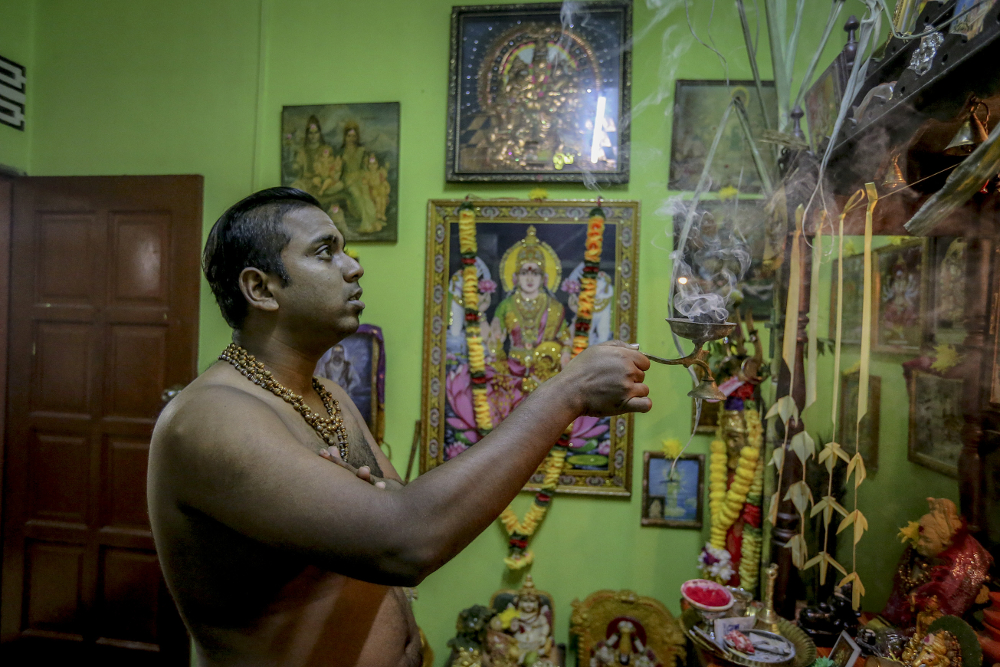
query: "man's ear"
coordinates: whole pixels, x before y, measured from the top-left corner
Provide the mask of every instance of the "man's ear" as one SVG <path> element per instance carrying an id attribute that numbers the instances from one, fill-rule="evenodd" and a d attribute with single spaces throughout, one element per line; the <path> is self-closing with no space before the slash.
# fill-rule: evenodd
<path id="1" fill-rule="evenodd" d="M 270 276 L 257 268 L 247 267 L 242 270 L 239 277 L 239 284 L 241 292 L 248 303 L 249 307 L 265 311 L 277 311 L 279 306 L 272 293 L 271 288 L 272 281 L 277 280 L 275 276 Z"/>

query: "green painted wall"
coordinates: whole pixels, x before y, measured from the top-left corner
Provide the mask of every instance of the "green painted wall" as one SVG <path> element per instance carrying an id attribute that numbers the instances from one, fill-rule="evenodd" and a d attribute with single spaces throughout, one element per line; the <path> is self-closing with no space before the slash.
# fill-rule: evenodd
<path id="1" fill-rule="evenodd" d="M 33 128 L 32 117 L 34 98 L 34 57 L 33 40 L 35 25 L 35 0 L 8 0 L 0 4 L 0 55 L 25 67 L 28 80 L 26 87 L 27 100 L 26 105 L 26 126 L 24 130 L 18 130 L 4 124 L 0 124 L 0 166 L 11 168 L 21 172 L 29 172 L 30 160 L 30 144 Z"/>
<path id="2" fill-rule="evenodd" d="M 22 162 L 33 175 L 202 173 L 205 177 L 205 229 L 230 204 L 253 190 L 279 183 L 279 124 L 282 105 L 399 100 L 402 110 L 399 242 L 359 246 L 366 272 L 366 321 L 384 327 L 387 349 L 387 441 L 394 445 L 394 464 L 403 469 L 419 404 L 426 200 L 437 197 L 526 196 L 530 185 L 447 185 L 443 178 L 450 0 L 347 2 L 343 0 L 176 0 L 166 3 L 143 0 L 37 0 L 22 22 L 35 25 L 31 55 L 33 144 Z M 632 170 L 631 185 L 606 189 L 605 197 L 642 201 L 639 340 L 649 352 L 671 355 L 663 319 L 669 275 L 670 217 L 659 211 L 666 199 L 674 78 L 723 78 L 721 60 L 690 37 L 682 0 L 636 0 L 635 15 Z M 677 612 L 678 584 L 696 574 L 695 560 L 705 537 L 695 531 L 639 527 L 639 501 L 560 497 L 534 542 L 536 583 L 556 597 L 557 640 L 566 641 L 571 601 L 602 588 L 627 588 L 655 596 Z M 440 658 L 460 608 L 487 601 L 493 590 L 513 582 L 505 576 L 503 531 L 496 525 L 422 585 L 415 612 Z M 655 410 L 636 419 L 634 489 L 640 489 L 642 450 L 659 448 L 664 438 L 684 438 L 690 425 L 687 378 L 678 370 L 657 368 L 648 375 Z M 729 3 L 722 2 L 711 19 L 711 38 L 726 58 L 730 78 L 749 78 L 738 20 Z M 228 341 L 229 333 L 203 283 L 199 367 L 205 368 Z M 803 32 L 799 68 L 805 65 L 825 19 L 828 3 L 808 3 L 811 8 Z M 712 2 L 691 2 L 691 20 L 706 42 Z M 579 185 L 550 186 L 552 198 L 593 197 Z M 822 62 L 828 62 L 844 41 L 840 32 Z M 691 450 L 707 452 L 707 439 L 698 437 Z M 845 13 L 860 12 L 858 2 L 851 0 Z M 522 497 L 516 506 L 523 510 L 530 498 Z"/>

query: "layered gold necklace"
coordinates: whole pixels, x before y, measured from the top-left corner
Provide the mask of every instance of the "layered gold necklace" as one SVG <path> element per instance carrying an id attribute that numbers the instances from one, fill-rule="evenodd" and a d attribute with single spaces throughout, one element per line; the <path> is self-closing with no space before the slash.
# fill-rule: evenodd
<path id="1" fill-rule="evenodd" d="M 314 412 L 305 404 L 303 397 L 293 392 L 275 380 L 263 364 L 239 345 L 232 343 L 219 355 L 219 360 L 224 360 L 231 364 L 243 375 L 252 382 L 281 398 L 292 406 L 315 431 L 328 446 L 336 446 L 343 460 L 348 461 L 349 443 L 339 404 L 316 377 L 312 377 L 312 386 L 321 399 L 329 416 L 323 416 Z"/>

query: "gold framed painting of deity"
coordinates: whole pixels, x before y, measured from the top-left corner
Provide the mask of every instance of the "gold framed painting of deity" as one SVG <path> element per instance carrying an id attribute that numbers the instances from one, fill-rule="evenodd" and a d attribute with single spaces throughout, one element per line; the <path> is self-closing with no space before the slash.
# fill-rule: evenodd
<path id="1" fill-rule="evenodd" d="M 958 478 L 958 462 L 963 446 L 961 433 L 964 422 L 962 403 L 964 392 L 964 381 L 960 378 L 947 378 L 914 369 L 907 380 L 910 402 L 908 456 L 910 461 L 952 477 Z"/>
<path id="2" fill-rule="evenodd" d="M 929 300 L 929 256 L 927 239 L 908 239 L 903 241 L 878 248 L 873 253 L 873 280 L 872 349 L 877 352 L 909 352 L 919 350 L 927 333 L 927 307 Z"/>
<path id="3" fill-rule="evenodd" d="M 558 372 L 569 357 L 582 275 L 587 223 L 594 201 L 546 201 L 480 200 L 475 202 L 477 253 L 475 260 L 481 293 L 478 309 L 486 356 L 485 371 L 488 401 L 494 427 L 542 381 Z M 462 268 L 458 237 L 458 209 L 463 200 L 431 200 L 428 204 L 427 261 L 424 326 L 420 469 L 422 473 L 459 455 L 481 439 L 474 413 L 462 290 Z M 614 338 L 634 342 L 637 314 L 639 202 L 605 201 L 602 205 L 606 222 L 589 338 L 592 345 Z M 626 497 L 631 493 L 632 415 L 599 418 L 581 417 L 573 423 L 569 453 L 556 492 Z M 539 471 L 524 489 L 537 491 L 544 476 Z"/>
<path id="4" fill-rule="evenodd" d="M 646 451 L 643 455 L 643 496 L 641 508 L 641 525 L 648 526 L 701 529 L 703 524 L 704 469 L 705 454 L 682 455 L 674 468 L 672 458 L 668 458 L 661 452 Z"/>
<path id="5" fill-rule="evenodd" d="M 965 318 L 966 272 L 966 239 L 962 237 L 936 237 L 931 241 L 933 249 L 933 266 L 931 287 L 933 306 L 930 310 L 931 326 L 935 343 L 962 344 L 966 335 L 964 324 Z"/>
<path id="6" fill-rule="evenodd" d="M 281 172 L 282 185 L 301 189 L 316 197 L 348 242 L 367 241 L 396 241 L 398 232 L 398 191 L 400 124 L 400 104 L 396 102 L 368 103 L 285 106 L 282 111 Z"/>
<path id="7" fill-rule="evenodd" d="M 631 85 L 632 0 L 597 0 L 592 2 L 462 6 L 452 9 L 446 167 L 448 182 L 505 181 L 550 181 L 626 183 L 629 176 L 629 132 Z"/>

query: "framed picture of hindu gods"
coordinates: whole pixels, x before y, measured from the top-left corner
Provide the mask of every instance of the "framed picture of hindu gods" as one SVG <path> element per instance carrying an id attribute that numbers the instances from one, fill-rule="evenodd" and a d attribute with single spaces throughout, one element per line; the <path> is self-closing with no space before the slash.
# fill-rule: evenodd
<path id="1" fill-rule="evenodd" d="M 690 278 L 701 283 L 702 292 L 716 292 L 723 295 L 732 294 L 732 309 L 738 307 L 744 314 L 750 312 L 757 320 L 767 320 L 771 315 L 774 285 L 776 280 L 773 270 L 767 267 L 764 261 L 767 223 L 764 199 L 735 198 L 724 200 L 699 200 L 696 222 L 689 234 L 683 259 L 691 267 Z M 673 241 L 675 250 L 686 218 L 686 212 L 675 213 Z M 744 257 L 750 261 L 745 267 L 741 263 Z"/>
<path id="2" fill-rule="evenodd" d="M 299 188 L 315 196 L 348 242 L 367 241 L 396 241 L 398 230 L 398 196 L 400 121 L 400 104 L 396 102 L 382 103 L 331 104 L 282 107 L 281 169 L 282 185 Z"/>
<path id="3" fill-rule="evenodd" d="M 629 177 L 629 123 L 631 88 L 632 0 L 597 0 L 592 2 L 462 6 L 452 9 L 446 164 L 446 177 L 449 182 L 506 181 L 550 181 L 626 183 Z"/>
<path id="4" fill-rule="evenodd" d="M 930 310 L 931 326 L 934 342 L 939 343 L 961 344 L 964 340 L 966 333 L 964 328 L 966 283 L 966 239 L 961 237 L 937 237 L 932 240 L 933 254 L 933 266 L 931 286 L 933 306 Z"/>
<path id="5" fill-rule="evenodd" d="M 910 403 L 908 459 L 923 466 L 953 477 L 958 477 L 958 461 L 962 448 L 961 432 L 964 421 L 962 402 L 964 391 L 963 380 L 959 378 L 946 378 L 914 369 L 908 381 Z"/>
<path id="6" fill-rule="evenodd" d="M 872 349 L 878 352 L 911 352 L 919 349 L 925 338 L 927 318 L 929 264 L 927 239 L 916 239 L 888 245 L 875 250 L 873 254 L 873 276 Z"/>
<path id="7" fill-rule="evenodd" d="M 850 457 L 859 450 L 868 472 L 875 472 L 878 467 L 878 447 L 879 443 L 881 378 L 877 376 L 869 376 L 868 405 L 866 413 L 859 425 L 857 421 L 860 371 L 841 373 L 840 413 L 838 421 L 839 434 L 837 441 Z"/>
<path id="8" fill-rule="evenodd" d="M 583 268 L 587 223 L 594 201 L 546 201 L 480 200 L 475 202 L 477 253 L 475 260 L 480 290 L 478 310 L 485 351 L 485 380 L 491 421 L 494 428 L 531 391 L 558 372 L 569 359 Z M 458 235 L 458 209 L 463 200 L 432 200 L 428 203 L 427 270 L 425 298 L 420 467 L 421 473 L 456 457 L 482 438 L 474 411 L 462 289 L 463 277 Z M 593 345 L 614 338 L 632 342 L 636 333 L 639 202 L 605 201 L 602 205 L 606 221 L 588 342 Z M 632 415 L 599 418 L 579 417 L 572 426 L 569 453 L 556 490 L 561 493 L 624 496 L 631 494 Z M 544 476 L 540 471 L 529 482 L 525 490 L 537 490 Z"/>
<path id="9" fill-rule="evenodd" d="M 682 455 L 673 467 L 673 459 L 667 457 L 661 452 L 646 451 L 643 455 L 643 491 L 641 525 L 701 529 L 703 524 L 704 454 Z"/>
<path id="10" fill-rule="evenodd" d="M 842 344 L 858 345 L 861 341 L 862 325 L 864 270 L 864 255 L 851 255 L 843 257 L 844 276 L 843 285 L 844 304 L 842 314 Z M 832 270 L 829 327 L 829 339 L 836 340 L 839 264 L 835 258 L 832 264 Z"/>
<path id="11" fill-rule="evenodd" d="M 317 362 L 314 375 L 329 379 L 341 386 L 350 397 L 364 419 L 376 441 L 382 443 L 384 435 L 385 365 L 384 342 L 381 327 L 363 323 L 356 332 L 328 350 Z"/>
<path id="12" fill-rule="evenodd" d="M 758 91 L 753 81 L 693 80 L 677 79 L 675 91 L 668 190 L 692 191 L 696 188 L 724 111 L 734 97 L 739 97 L 747 111 L 753 135 L 758 137 L 767 127 L 760 104 Z M 762 192 L 762 186 L 737 117 L 731 114 L 709 170 L 712 191 L 734 186 L 743 194 L 754 194 Z M 764 106 L 769 109 L 776 109 L 776 94 L 773 81 L 763 82 Z M 761 153 L 768 170 L 773 170 L 774 162 L 772 151 L 766 150 Z"/>

